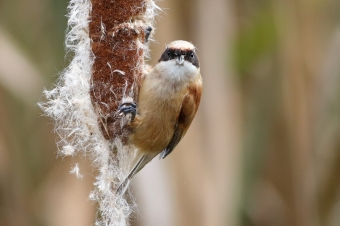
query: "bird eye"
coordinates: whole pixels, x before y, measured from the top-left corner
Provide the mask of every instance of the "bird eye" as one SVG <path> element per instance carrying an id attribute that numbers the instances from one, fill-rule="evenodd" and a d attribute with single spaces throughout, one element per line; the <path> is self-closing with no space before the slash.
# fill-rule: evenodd
<path id="1" fill-rule="evenodd" d="M 193 58 L 194 58 L 194 54 L 195 53 L 191 52 L 190 57 Z"/>
<path id="2" fill-rule="evenodd" d="M 171 53 L 172 52 L 168 51 L 167 55 L 170 59 L 171 55 Z"/>

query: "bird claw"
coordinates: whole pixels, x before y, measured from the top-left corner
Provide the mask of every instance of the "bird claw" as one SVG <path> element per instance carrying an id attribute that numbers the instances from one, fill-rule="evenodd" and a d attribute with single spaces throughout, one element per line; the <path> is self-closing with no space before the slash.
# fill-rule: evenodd
<path id="1" fill-rule="evenodd" d="M 148 26 L 145 30 L 145 42 L 147 43 L 149 39 L 151 33 L 153 29 L 151 26 Z"/>
<path id="2" fill-rule="evenodd" d="M 121 116 L 122 115 L 124 114 L 126 116 L 127 114 L 131 114 L 131 120 L 132 122 L 135 118 L 137 111 L 137 106 L 136 104 L 131 102 L 129 102 L 121 104 L 118 108 L 118 114 L 119 112 Z"/>

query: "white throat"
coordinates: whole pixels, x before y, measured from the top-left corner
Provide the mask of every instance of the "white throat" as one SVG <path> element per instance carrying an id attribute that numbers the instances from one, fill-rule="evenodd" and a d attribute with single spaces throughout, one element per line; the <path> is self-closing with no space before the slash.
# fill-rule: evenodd
<path id="1" fill-rule="evenodd" d="M 156 70 L 158 70 L 164 79 L 168 80 L 169 82 L 176 83 L 184 83 L 194 81 L 199 75 L 199 68 L 196 68 L 192 63 L 185 61 L 184 60 L 183 64 L 179 64 L 175 59 L 172 60 L 159 62 L 156 66 Z"/>

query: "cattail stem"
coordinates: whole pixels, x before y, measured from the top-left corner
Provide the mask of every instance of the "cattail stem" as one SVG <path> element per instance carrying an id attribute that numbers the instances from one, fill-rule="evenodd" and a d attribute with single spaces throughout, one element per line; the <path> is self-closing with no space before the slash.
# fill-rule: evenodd
<path id="1" fill-rule="evenodd" d="M 68 32 L 66 36 L 66 48 L 68 52 L 73 52 L 74 56 L 69 65 L 61 74 L 57 83 L 53 89 L 44 91 L 47 101 L 39 104 L 47 116 L 55 120 L 55 131 L 60 136 L 59 149 L 59 154 L 63 156 L 72 156 L 78 153 L 91 157 L 97 173 L 94 184 L 95 188 L 90 195 L 91 200 L 98 202 L 98 218 L 95 225 L 129 226 L 128 218 L 132 211 L 134 204 L 129 203 L 124 196 L 116 194 L 115 190 L 126 176 L 131 157 L 135 151 L 133 147 L 125 144 L 129 131 L 124 126 L 124 119 L 117 114 L 117 107 L 126 100 L 136 101 L 138 93 L 138 87 L 144 71 L 149 67 L 143 62 L 148 53 L 147 40 L 152 29 L 152 24 L 157 8 L 153 0 L 70 0 L 68 18 Z M 78 164 L 73 170 L 75 174 L 80 175 Z"/>

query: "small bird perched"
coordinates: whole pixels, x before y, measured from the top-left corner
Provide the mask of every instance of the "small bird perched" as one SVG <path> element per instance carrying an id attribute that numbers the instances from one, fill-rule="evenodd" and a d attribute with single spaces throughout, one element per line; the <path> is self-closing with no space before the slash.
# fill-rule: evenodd
<path id="1" fill-rule="evenodd" d="M 172 152 L 187 131 L 195 115 L 199 105 L 202 91 L 202 78 L 200 73 L 199 60 L 196 54 L 194 45 L 186 41 L 179 40 L 169 43 L 158 61 L 158 64 L 144 77 L 140 89 L 137 103 L 131 102 L 122 103 L 119 107 L 119 112 L 124 115 L 131 114 L 130 120 L 127 124 L 133 131 L 129 138 L 129 142 L 136 146 L 137 152 L 135 159 L 132 164 L 132 169 L 127 177 L 117 190 L 119 194 L 125 190 L 130 179 L 158 154 L 163 159 Z"/>

